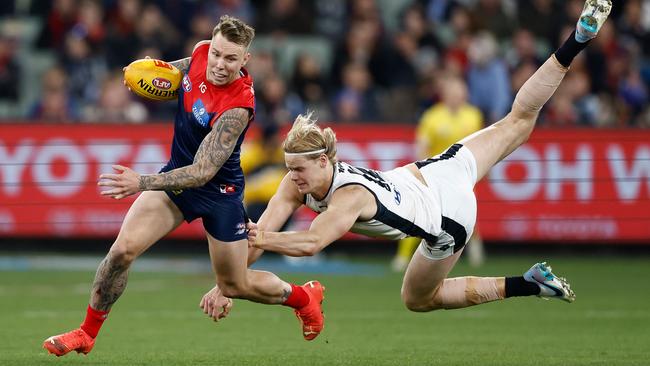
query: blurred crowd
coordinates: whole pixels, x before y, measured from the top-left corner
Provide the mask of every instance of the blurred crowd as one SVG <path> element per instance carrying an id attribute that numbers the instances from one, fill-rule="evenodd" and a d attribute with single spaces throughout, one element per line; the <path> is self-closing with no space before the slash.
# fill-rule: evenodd
<path id="1" fill-rule="evenodd" d="M 468 102 L 479 109 L 487 125 L 505 116 L 519 87 L 574 29 L 585 0 L 241 0 L 3 0 L 0 6 L 0 105 L 0 120 L 34 120 L 69 123 L 173 121 L 175 102 L 150 102 L 132 95 L 122 84 L 122 67 L 143 56 L 171 61 L 188 56 L 198 40 L 208 39 L 220 16 L 227 13 L 247 21 L 257 29 L 248 70 L 254 76 L 257 100 L 257 121 L 263 126 L 282 126 L 307 109 L 315 110 L 320 119 L 337 123 L 362 122 L 416 123 L 422 113 L 440 99 L 442 80 L 458 78 L 466 83 Z M 540 116 L 540 123 L 547 126 L 650 127 L 650 0 L 615 1 L 611 17 L 591 46 L 574 62 L 566 80 Z"/>

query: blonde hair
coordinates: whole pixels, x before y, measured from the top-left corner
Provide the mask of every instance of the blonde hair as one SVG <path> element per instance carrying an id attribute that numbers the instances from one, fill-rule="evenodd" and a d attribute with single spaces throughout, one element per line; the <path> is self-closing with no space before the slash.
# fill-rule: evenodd
<path id="1" fill-rule="evenodd" d="M 214 27 L 212 35 L 213 37 L 220 33 L 229 41 L 242 46 L 249 47 L 255 35 L 255 30 L 250 26 L 239 19 L 228 15 L 224 15 L 220 17 L 220 22 Z"/>
<path id="2" fill-rule="evenodd" d="M 300 115 L 296 118 L 292 127 L 284 141 L 282 147 L 285 153 L 304 153 L 314 151 L 314 154 L 306 154 L 306 158 L 317 159 L 321 154 L 315 152 L 319 150 L 325 150 L 321 153 L 325 153 L 333 165 L 337 161 L 336 154 L 336 136 L 333 130 L 330 128 L 321 129 L 316 123 L 316 119 L 312 117 L 313 112 L 309 112 L 305 115 Z"/>

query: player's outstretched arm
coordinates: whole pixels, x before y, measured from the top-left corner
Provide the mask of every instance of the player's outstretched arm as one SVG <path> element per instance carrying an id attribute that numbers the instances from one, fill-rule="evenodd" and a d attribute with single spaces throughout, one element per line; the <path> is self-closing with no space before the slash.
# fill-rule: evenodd
<path id="1" fill-rule="evenodd" d="M 211 131 L 203 140 L 196 153 L 193 164 L 163 173 L 147 175 L 141 175 L 126 167 L 118 165 L 112 166 L 119 174 L 101 174 L 98 185 L 112 188 L 101 192 L 102 195 L 120 199 L 141 191 L 150 190 L 177 190 L 202 186 L 212 178 L 229 158 L 236 145 L 238 139 L 248 124 L 249 118 L 249 110 L 242 108 L 236 108 L 224 112 L 218 120 L 214 123 Z"/>
<path id="2" fill-rule="evenodd" d="M 373 196 L 360 186 L 351 185 L 337 190 L 334 194 L 325 212 L 321 213 L 316 217 L 307 231 L 273 232 L 255 229 L 249 231 L 249 244 L 253 247 L 271 251 L 290 256 L 311 256 L 317 253 L 349 231 L 355 222 L 359 218 L 364 207 L 372 203 Z"/>
<path id="3" fill-rule="evenodd" d="M 247 229 L 255 232 L 260 231 L 269 231 L 274 232 L 279 231 L 290 217 L 303 203 L 302 201 L 303 197 L 298 191 L 287 173 L 280 184 L 276 192 L 272 197 L 263 213 L 256 224 L 252 221 L 247 224 Z M 249 246 L 248 266 L 254 263 L 263 253 L 262 249 Z"/>

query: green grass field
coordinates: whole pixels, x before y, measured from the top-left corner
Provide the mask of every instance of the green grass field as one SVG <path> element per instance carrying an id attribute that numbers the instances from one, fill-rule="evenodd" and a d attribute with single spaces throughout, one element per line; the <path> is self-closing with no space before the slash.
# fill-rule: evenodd
<path id="1" fill-rule="evenodd" d="M 198 308 L 200 297 L 212 285 L 209 274 L 195 275 L 137 272 L 131 274 L 127 291 L 117 304 L 101 332 L 94 350 L 87 356 L 73 354 L 60 358 L 49 355 L 40 346 L 45 337 L 79 326 L 84 313 L 94 272 L 42 271 L 0 271 L 0 365 L 386 365 L 650 365 L 650 258 L 593 258 L 559 257 L 548 260 L 559 274 L 569 278 L 578 300 L 572 304 L 535 298 L 517 298 L 465 309 L 419 314 L 408 312 L 399 301 L 401 276 L 389 273 L 376 276 L 309 275 L 293 274 L 282 276 L 297 283 L 317 277 L 327 286 L 325 303 L 326 329 L 314 342 L 303 341 L 297 320 L 288 308 L 237 301 L 229 318 L 218 323 L 211 322 Z M 529 257 L 491 257 L 482 269 L 471 269 L 461 262 L 451 274 L 502 275 L 520 274 L 536 261 Z"/>

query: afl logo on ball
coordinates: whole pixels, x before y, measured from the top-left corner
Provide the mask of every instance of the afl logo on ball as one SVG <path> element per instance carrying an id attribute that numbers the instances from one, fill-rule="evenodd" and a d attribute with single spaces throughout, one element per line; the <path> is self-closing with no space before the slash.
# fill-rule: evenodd
<path id="1" fill-rule="evenodd" d="M 192 85 L 188 75 L 185 75 L 182 80 L 182 85 L 185 92 L 190 92 L 192 89 Z"/>
<path id="2" fill-rule="evenodd" d="M 166 90 L 171 88 L 171 81 L 168 80 L 164 78 L 158 77 L 152 80 L 152 85 L 157 88 Z"/>

